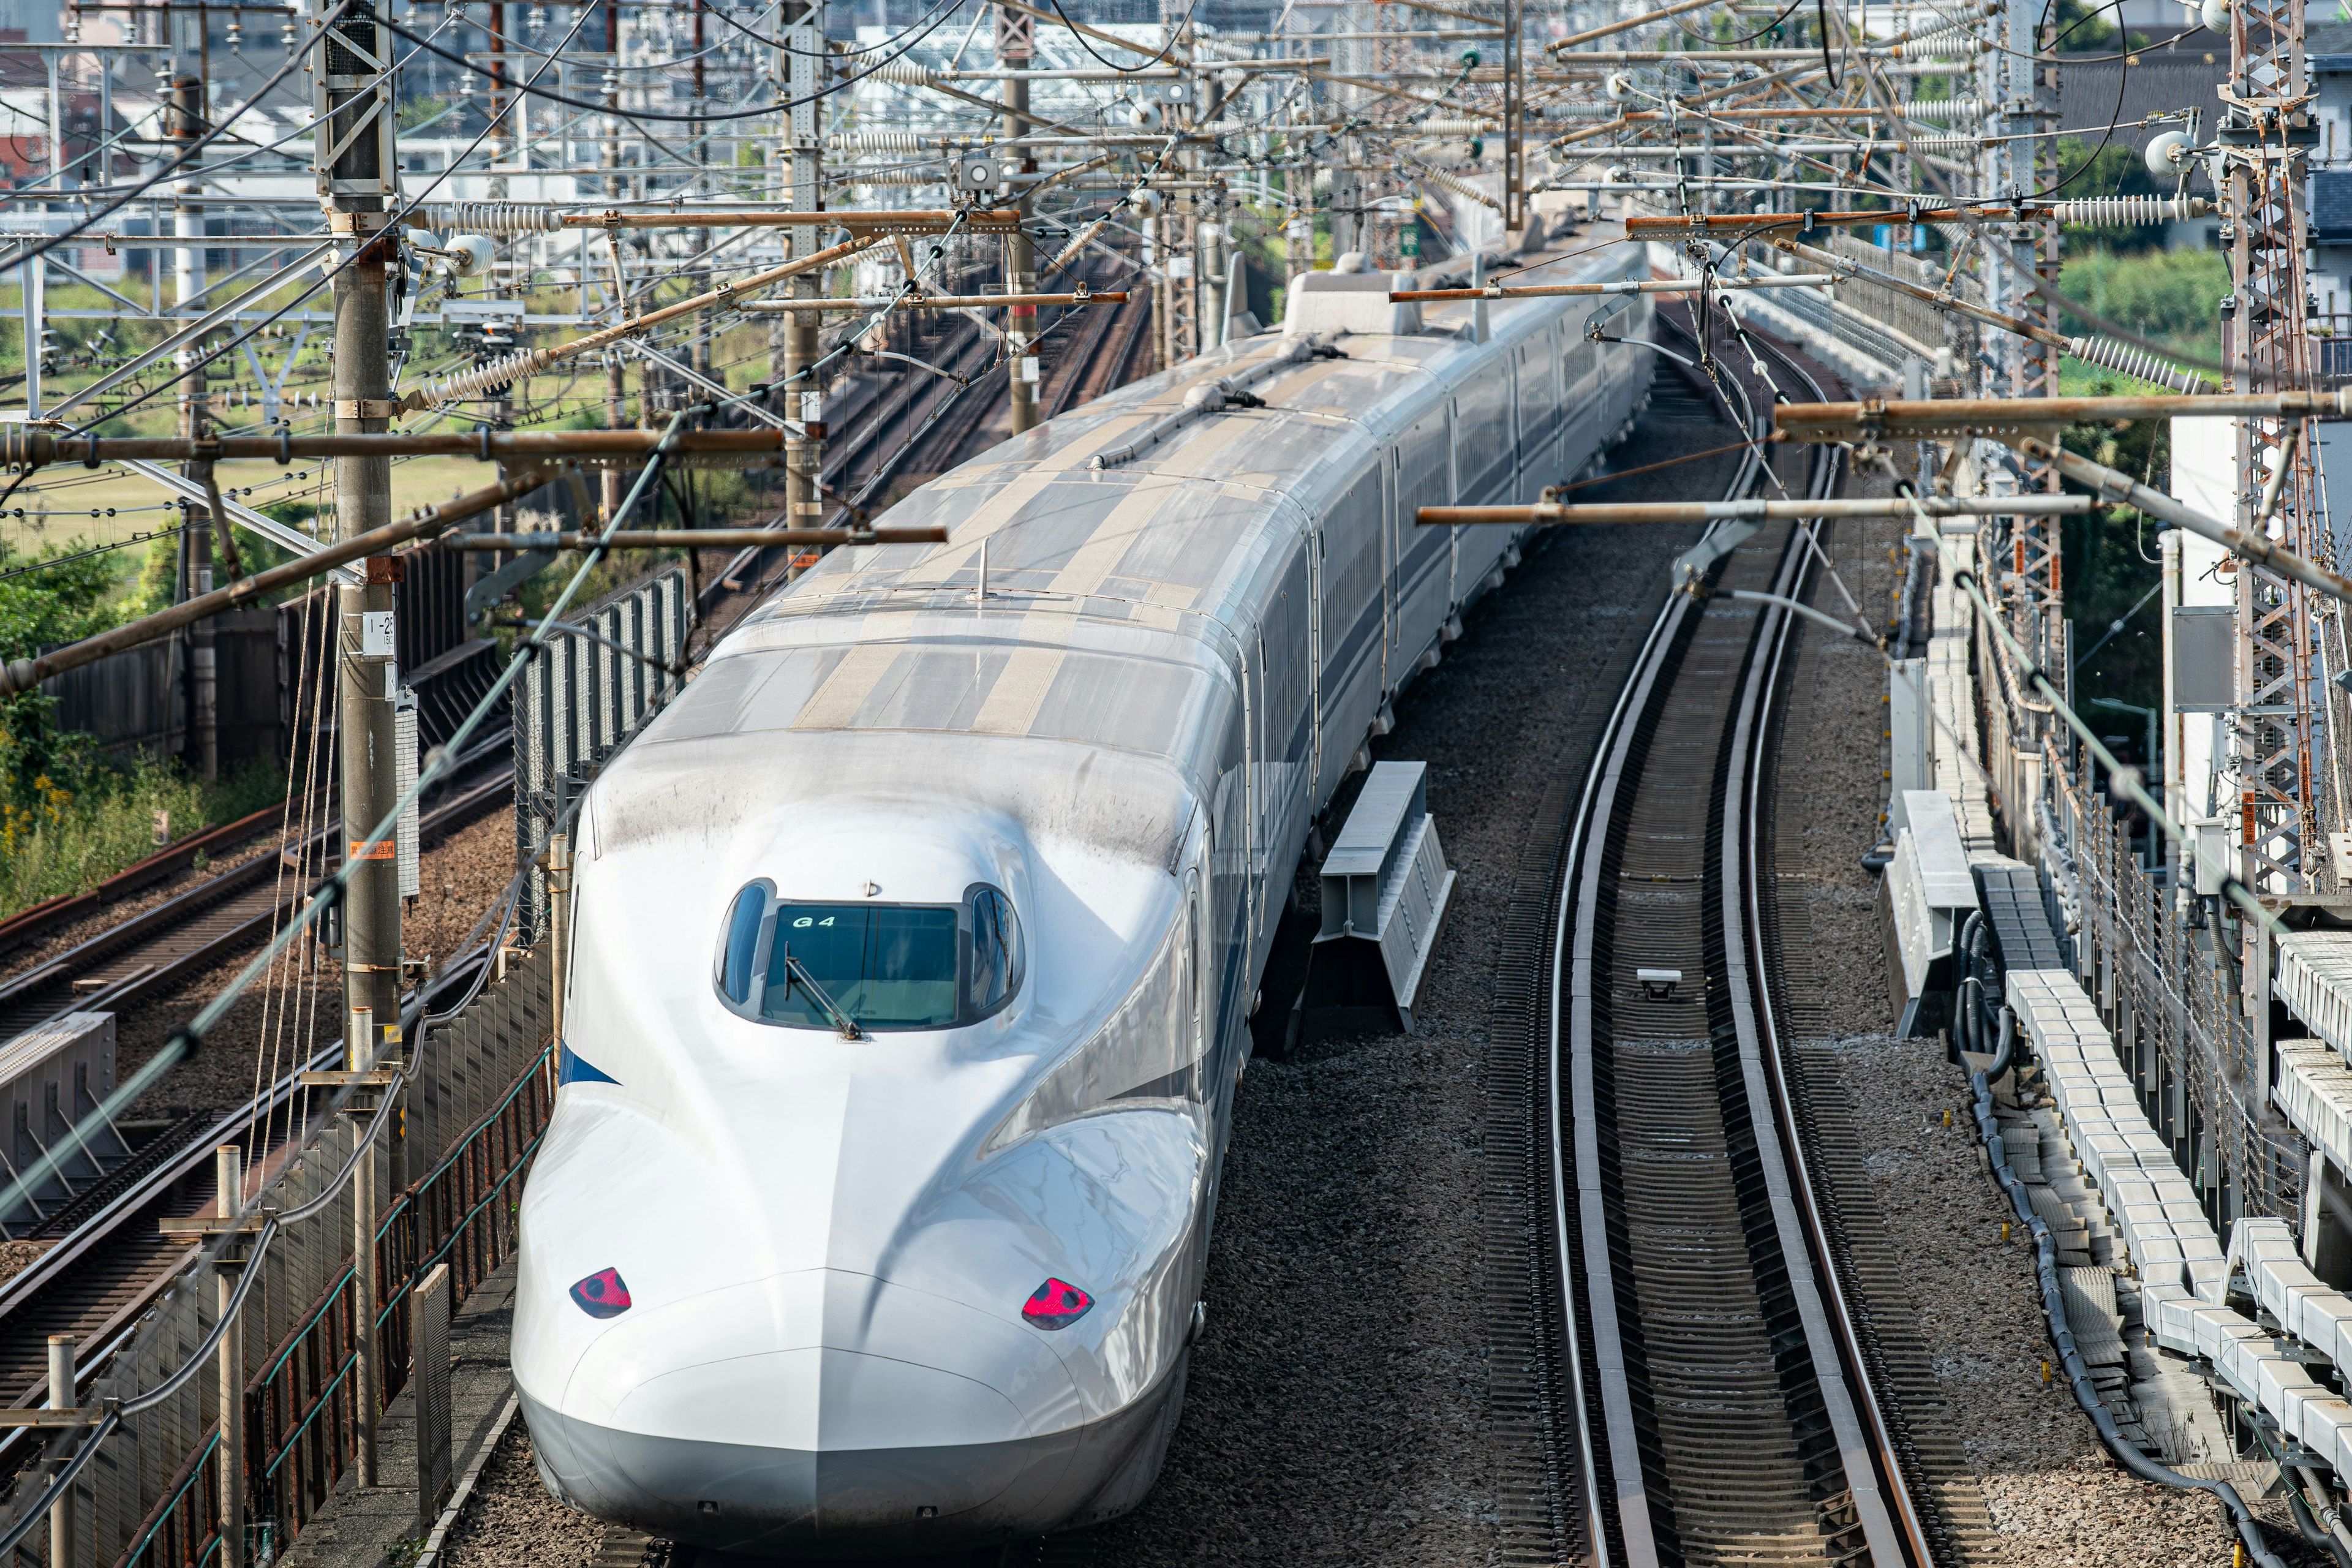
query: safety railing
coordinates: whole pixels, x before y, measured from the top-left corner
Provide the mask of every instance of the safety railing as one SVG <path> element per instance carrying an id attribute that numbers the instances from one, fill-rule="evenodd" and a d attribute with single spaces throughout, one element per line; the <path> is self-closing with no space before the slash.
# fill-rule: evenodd
<path id="1" fill-rule="evenodd" d="M 543 1050 L 499 1103 L 430 1173 L 411 1186 L 384 1217 L 377 1234 L 378 1278 L 388 1285 L 376 1324 L 384 1369 L 383 1396 L 387 1402 L 405 1385 L 412 1362 L 407 1300 L 415 1284 L 438 1264 L 447 1262 L 456 1300 L 462 1301 L 513 1252 L 520 1184 L 551 1111 L 549 1057 Z M 247 1393 L 247 1429 L 251 1448 L 247 1511 L 279 1542 L 291 1541 L 330 1496 L 354 1453 L 359 1432 L 350 1396 L 351 1375 L 357 1353 L 352 1332 L 352 1278 L 347 1269 Z"/>
<path id="2" fill-rule="evenodd" d="M 2138 1085 L 2143 1112 L 2175 1146 L 2176 1161 L 2199 1189 L 2210 1219 L 2224 1227 L 2240 1214 L 2299 1214 L 2306 1150 L 2296 1134 L 2245 1098 L 2252 1092 L 2254 1043 L 2250 1019 L 2227 985 L 2227 967 L 2208 947 L 2210 932 L 2186 924 L 2161 880 L 2141 866 L 2126 829 L 2060 756 L 2048 789 L 2081 883 L 2076 973 L 2101 1012 Z"/>
<path id="3" fill-rule="evenodd" d="M 519 864 L 534 868 L 574 803 L 604 762 L 632 739 L 683 687 L 683 658 L 695 617 L 695 602 L 684 570 L 673 567 L 579 615 L 551 637 L 543 656 L 530 664 L 519 686 L 514 728 L 516 821 Z M 530 871 L 518 925 L 525 942 L 536 942 L 547 929 L 548 891 L 543 870 Z"/>
<path id="4" fill-rule="evenodd" d="M 245 1366 L 239 1450 L 224 1459 L 215 1375 L 172 1380 L 205 1352 L 219 1312 L 211 1266 L 186 1271 L 81 1393 L 83 1405 L 121 1409 L 100 1424 L 69 1483 L 76 1532 L 73 1561 L 124 1568 L 190 1568 L 223 1559 L 223 1462 L 236 1466 L 244 1523 L 236 1560 L 262 1564 L 285 1549 L 332 1495 L 361 1444 L 354 1302 L 358 1295 L 348 1241 L 356 1227 L 349 1171 L 365 1135 L 362 1119 L 338 1117 L 285 1165 L 260 1207 L 278 1214 L 227 1337 Z M 409 1291 L 415 1279 L 445 1261 L 461 1299 L 513 1253 L 520 1189 L 551 1109 L 550 973 L 541 953 L 527 954 L 459 1015 L 425 1027 L 419 1045 L 409 1143 L 425 1149 L 430 1129 L 455 1128 L 435 1161 L 375 1221 L 377 1396 L 387 1401 L 407 1379 Z M 52 1500 L 52 1466 L 21 1475 L 8 1501 L 9 1568 L 47 1560 L 47 1531 L 19 1532 L 15 1526 Z M 376 1137 L 360 1156 L 385 1174 L 393 1155 Z"/>

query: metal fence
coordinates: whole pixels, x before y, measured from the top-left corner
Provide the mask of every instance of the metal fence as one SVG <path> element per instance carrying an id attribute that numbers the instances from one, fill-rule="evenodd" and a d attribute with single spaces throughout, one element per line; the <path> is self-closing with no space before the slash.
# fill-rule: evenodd
<path id="1" fill-rule="evenodd" d="M 92 735 L 105 750 L 123 756 L 137 751 L 176 752 L 188 743 L 190 687 L 188 644 L 175 637 L 126 649 L 44 680 L 41 690 L 54 701 L 58 728 Z M 215 722 L 222 762 L 283 755 L 288 719 L 284 700 L 287 634 L 278 612 L 264 609 L 224 613 L 210 621 L 215 649 Z"/>
<path id="2" fill-rule="evenodd" d="M 577 630 L 558 630 L 544 656 L 532 661 L 519 684 L 514 731 L 518 862 L 531 872 L 518 923 L 523 941 L 536 942 L 547 929 L 547 891 L 544 875 L 535 865 L 568 811 L 600 766 L 682 688 L 679 668 L 696 613 L 685 569 L 673 567 L 574 618 Z"/>
<path id="3" fill-rule="evenodd" d="M 2080 930 L 2074 941 L 2074 972 L 2107 1023 L 2123 1059 L 2133 1068 L 2148 1123 L 2173 1144 L 2176 1163 L 2198 1187 L 2210 1220 L 2222 1226 L 2241 1214 L 2299 1215 L 2309 1147 L 2283 1118 L 2250 1100 L 2260 1081 L 2252 1022 L 2229 994 L 2213 927 L 2190 927 L 2172 911 L 2164 888 L 2135 858 L 2128 831 L 2114 820 L 2105 798 L 2061 766 L 2049 780 L 2050 801 L 2078 887 Z"/>
<path id="4" fill-rule="evenodd" d="M 409 1100 L 408 1148 L 437 1153 L 379 1220 L 376 1243 L 385 1400 L 408 1375 L 407 1295 L 415 1279 L 445 1261 L 458 1300 L 512 1252 L 520 1186 L 551 1107 L 549 972 L 543 954 L 530 953 L 454 1018 L 425 1026 Z M 320 1214 L 278 1232 L 236 1328 L 249 1375 L 245 1393 L 244 1491 L 252 1538 L 248 1562 L 292 1539 L 331 1495 L 354 1452 L 359 1423 L 352 1399 L 352 1185 Z M 122 1568 L 184 1568 L 208 1561 L 218 1549 L 219 1415 L 215 1377 L 205 1373 L 155 1408 L 125 1420 L 76 1481 L 77 1558 Z M 161 1384 L 186 1362 L 215 1321 L 215 1272 L 201 1263 L 188 1269 L 82 1393 L 85 1405 L 131 1398 Z M 358 1129 L 351 1118 L 338 1118 L 288 1163 L 270 1190 L 270 1205 L 285 1211 L 328 1189 L 351 1156 Z M 5 1514 L 13 1519 L 42 1496 L 46 1477 L 37 1466 L 15 1482 Z M 18 1565 L 43 1560 L 47 1532 L 37 1531 L 16 1549 Z M 371 1152 L 383 1178 L 391 1158 L 381 1139 Z"/>

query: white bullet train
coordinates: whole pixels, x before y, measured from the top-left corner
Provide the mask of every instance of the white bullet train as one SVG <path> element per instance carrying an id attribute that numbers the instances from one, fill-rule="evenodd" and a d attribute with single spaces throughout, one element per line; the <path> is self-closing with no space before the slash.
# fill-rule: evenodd
<path id="1" fill-rule="evenodd" d="M 1013 438 L 908 497 L 890 521 L 947 527 L 949 543 L 839 550 L 761 608 L 590 791 L 578 822 L 562 1086 L 523 1199 L 512 1369 L 544 1482 L 593 1515 L 701 1546 L 770 1557 L 883 1557 L 947 1552 L 1104 1520 L 1136 1505 L 1156 1477 L 1181 1402 L 1220 1169 L 1260 970 L 1310 823 L 1383 727 L 1386 706 L 1508 563 L 1508 531 L 1416 529 L 1419 505 L 1522 500 L 1580 469 L 1628 427 L 1652 375 L 1648 348 L 1590 342 L 1584 322 L 1601 304 L 1610 337 L 1647 337 L 1648 299 L 1544 299 L 1422 310 L 1386 300 L 1386 276 L 1333 271 L 1296 286 L 1285 331 L 1242 339 Z M 1647 275 L 1643 246 L 1602 243 L 1541 275 L 1563 282 Z"/>

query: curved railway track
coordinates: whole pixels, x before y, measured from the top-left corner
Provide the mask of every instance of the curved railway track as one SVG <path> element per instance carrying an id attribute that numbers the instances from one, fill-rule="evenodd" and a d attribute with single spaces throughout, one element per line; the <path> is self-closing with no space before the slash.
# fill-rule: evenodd
<path id="1" fill-rule="evenodd" d="M 1549 1507 L 1518 1506 L 1525 1532 L 1606 1568 L 1706 1563 L 1928 1565 L 1958 1560 L 1938 1484 L 1958 1453 L 1915 1442 L 1902 1405 L 1919 1381 L 1890 1375 L 1887 1348 L 1855 1300 L 1860 1218 L 1840 1213 L 1779 990 L 1771 838 L 1777 731 L 1800 622 L 1779 605 L 1728 597 L 1738 589 L 1802 599 L 1818 558 L 1791 524 L 1759 531 L 1722 559 L 1706 595 L 1671 595 L 1637 657 L 1576 797 L 1561 784 L 1542 908 L 1515 910 L 1536 1049 L 1526 1053 L 1531 1194 L 1541 1194 L 1542 1257 L 1517 1271 L 1538 1296 L 1529 1330 L 1531 1436 L 1550 1456 Z M 1815 448 L 1802 474 L 1780 476 L 1790 493 L 1826 498 L 1838 487 L 1836 454 Z M 1828 395 L 1808 364 L 1764 342 L 1780 380 Z M 1751 455 L 1730 491 L 1745 495 L 1766 478 Z"/>

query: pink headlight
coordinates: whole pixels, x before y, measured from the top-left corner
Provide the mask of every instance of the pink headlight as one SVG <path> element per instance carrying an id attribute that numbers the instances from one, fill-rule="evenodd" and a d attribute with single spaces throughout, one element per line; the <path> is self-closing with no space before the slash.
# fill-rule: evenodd
<path id="1" fill-rule="evenodd" d="M 577 1305 L 593 1318 L 607 1319 L 619 1315 L 633 1304 L 630 1292 L 615 1268 L 606 1268 L 578 1281 L 571 1288 L 570 1294 Z"/>
<path id="2" fill-rule="evenodd" d="M 1024 1320 L 1034 1326 L 1049 1331 L 1066 1328 L 1082 1317 L 1094 1304 L 1091 1296 L 1082 1289 L 1056 1278 L 1048 1278 L 1028 1299 L 1022 1310 Z"/>

